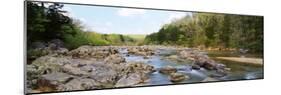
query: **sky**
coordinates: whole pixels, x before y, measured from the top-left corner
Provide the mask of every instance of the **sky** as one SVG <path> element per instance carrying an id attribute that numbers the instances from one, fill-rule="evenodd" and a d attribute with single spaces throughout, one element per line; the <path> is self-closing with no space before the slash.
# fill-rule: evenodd
<path id="1" fill-rule="evenodd" d="M 76 5 L 64 4 L 63 10 L 65 10 L 69 12 L 65 15 L 67 15 L 73 18 L 77 19 L 81 21 L 83 26 L 85 26 L 85 30 L 95 31 L 95 32 L 107 34 L 112 34 L 110 33 L 119 34 L 146 34 L 144 35 L 150 34 L 156 32 L 165 24 L 169 23 L 174 20 L 181 18 L 187 15 L 192 15 L 192 13 L 190 12 L 182 12 L 170 11 L 148 10 L 140 9 L 124 8 L 110 7 L 94 6 Z"/>

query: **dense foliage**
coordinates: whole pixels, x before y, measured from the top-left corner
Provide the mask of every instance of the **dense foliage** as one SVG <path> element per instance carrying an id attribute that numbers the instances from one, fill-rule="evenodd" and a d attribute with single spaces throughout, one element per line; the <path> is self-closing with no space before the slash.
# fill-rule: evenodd
<path id="1" fill-rule="evenodd" d="M 263 52 L 263 17 L 257 16 L 252 16 L 230 15 L 221 14 L 199 13 L 193 13 L 193 16 L 187 16 L 181 19 L 176 20 L 170 23 L 163 26 L 157 33 L 153 33 L 147 36 L 144 43 L 151 44 L 173 45 L 177 45 L 193 47 L 202 47 L 209 48 L 207 47 L 220 48 L 227 48 L 244 49 L 248 49 L 252 52 Z"/>
<path id="2" fill-rule="evenodd" d="M 49 7 L 44 6 L 45 3 L 30 2 L 27 2 L 27 42 L 29 47 L 34 42 L 38 41 L 43 42 L 47 42 L 53 39 L 59 39 L 64 41 L 66 46 L 70 49 L 73 49 L 78 47 L 82 45 L 128 45 L 135 44 L 136 40 L 128 36 L 117 34 L 101 34 L 91 31 L 84 31 L 80 21 L 70 17 L 64 14 L 68 12 L 63 10 L 62 11 L 63 6 L 62 4 L 54 3 L 48 6 Z"/>

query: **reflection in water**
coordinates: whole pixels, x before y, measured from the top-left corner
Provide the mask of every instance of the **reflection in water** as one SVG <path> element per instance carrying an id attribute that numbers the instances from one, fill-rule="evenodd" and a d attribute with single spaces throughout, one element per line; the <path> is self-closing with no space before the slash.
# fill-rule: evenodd
<path id="1" fill-rule="evenodd" d="M 188 80 L 186 80 L 179 83 L 188 83 L 201 82 L 215 72 L 213 71 L 209 71 L 202 68 L 199 70 L 191 70 L 191 62 L 177 62 L 164 59 L 162 58 L 165 56 L 171 55 L 175 54 L 175 50 L 164 49 L 158 50 L 157 49 L 158 54 L 150 57 L 149 59 L 144 59 L 143 56 L 136 56 L 134 55 L 126 56 L 126 50 L 122 49 L 124 50 L 120 50 L 120 51 L 126 59 L 126 61 L 130 62 L 131 61 L 139 61 L 153 66 L 157 70 L 163 67 L 170 66 L 177 68 L 178 72 L 180 72 L 189 76 L 191 78 Z M 229 61 L 214 59 L 216 61 L 224 64 L 231 69 L 226 76 L 218 78 L 215 79 L 220 80 L 231 80 L 250 79 L 256 79 L 263 78 L 263 70 L 262 66 L 258 66 L 249 64 L 240 63 Z M 145 85 L 155 85 L 172 84 L 169 79 L 168 76 L 157 72 L 155 72 L 150 75 L 150 81 L 146 84 L 142 84 Z M 215 57 L 213 54 L 211 57 Z"/>

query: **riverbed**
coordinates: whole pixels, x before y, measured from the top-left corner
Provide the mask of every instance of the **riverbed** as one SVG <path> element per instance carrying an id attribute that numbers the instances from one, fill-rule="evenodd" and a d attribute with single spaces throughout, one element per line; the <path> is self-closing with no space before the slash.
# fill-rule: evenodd
<path id="1" fill-rule="evenodd" d="M 215 72 L 202 68 L 199 70 L 195 70 L 191 69 L 191 66 L 192 62 L 190 61 L 178 61 L 167 59 L 167 56 L 174 55 L 175 55 L 177 50 L 175 49 L 156 49 L 157 53 L 157 54 L 153 55 L 148 58 L 143 57 L 145 56 L 132 55 L 128 55 L 127 50 L 125 49 L 119 49 L 120 53 L 122 53 L 122 56 L 125 57 L 126 61 L 131 62 L 143 62 L 144 64 L 148 64 L 154 66 L 155 69 L 158 70 L 163 67 L 170 66 L 177 68 L 178 72 L 182 73 L 190 77 L 191 78 L 177 83 L 196 83 L 200 82 L 217 81 L 221 81 L 240 80 L 261 79 L 263 78 L 263 66 L 250 64 L 246 64 L 241 62 L 236 62 L 224 60 L 217 59 L 214 57 L 221 56 L 221 52 L 216 52 L 219 54 L 214 54 L 214 52 L 209 52 L 212 53 L 210 57 L 214 60 L 219 63 L 225 64 L 228 68 L 232 69 L 230 70 L 229 70 L 227 75 L 222 77 L 212 77 L 212 74 L 216 73 Z M 156 85 L 177 84 L 169 81 L 168 75 L 162 74 L 158 72 L 155 72 L 149 75 L 149 79 L 147 83 L 141 84 L 141 86 L 146 85 Z M 231 52 L 223 52 L 223 54 L 228 55 L 228 57 L 232 55 L 233 56 L 237 57 L 239 55 L 236 55 Z M 205 80 L 211 78 L 213 80 Z M 255 56 L 250 56 L 251 58 Z M 246 56 L 242 56 L 240 57 L 244 57 Z"/>

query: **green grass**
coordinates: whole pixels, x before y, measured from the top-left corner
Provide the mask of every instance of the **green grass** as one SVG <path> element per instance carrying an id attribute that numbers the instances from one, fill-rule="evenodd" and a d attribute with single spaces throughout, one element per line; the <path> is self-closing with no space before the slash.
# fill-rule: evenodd
<path id="1" fill-rule="evenodd" d="M 128 36 L 134 39 L 139 40 L 144 40 L 146 36 L 147 35 L 141 34 L 129 34 L 125 35 Z"/>
<path id="2" fill-rule="evenodd" d="M 147 35 L 141 34 L 128 34 L 124 36 L 127 36 L 136 40 L 136 45 L 144 45 L 144 40 L 146 36 Z"/>

